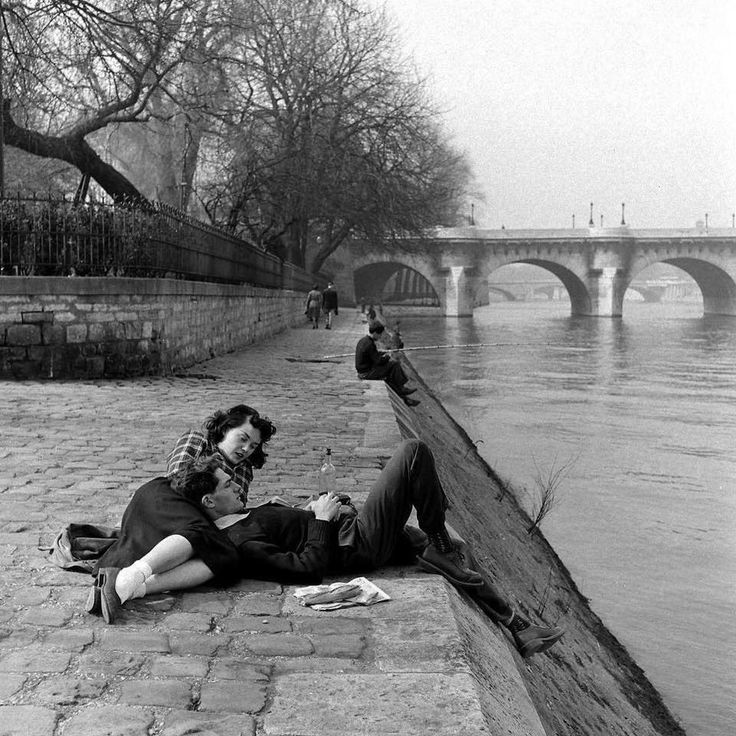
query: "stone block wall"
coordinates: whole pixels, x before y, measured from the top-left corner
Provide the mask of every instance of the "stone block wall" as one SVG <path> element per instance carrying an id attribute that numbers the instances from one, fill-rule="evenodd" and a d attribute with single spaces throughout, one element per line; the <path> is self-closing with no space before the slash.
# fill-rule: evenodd
<path id="1" fill-rule="evenodd" d="M 174 372 L 220 354 L 233 351 L 296 324 L 304 319 L 304 295 L 297 292 L 242 286 L 164 279 L 24 277 L 0 277 L 0 379 L 46 379 L 123 377 Z"/>

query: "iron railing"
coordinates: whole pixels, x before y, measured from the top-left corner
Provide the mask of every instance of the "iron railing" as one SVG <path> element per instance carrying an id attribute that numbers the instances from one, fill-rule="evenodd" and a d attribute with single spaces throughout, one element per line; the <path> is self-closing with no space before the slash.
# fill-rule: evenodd
<path id="1" fill-rule="evenodd" d="M 0 275 L 33 276 L 98 276 L 167 277 L 308 291 L 314 282 L 314 275 L 218 228 L 196 220 L 173 208 L 157 203 L 144 207 L 103 202 L 78 204 L 63 197 L 19 195 L 0 199 Z"/>

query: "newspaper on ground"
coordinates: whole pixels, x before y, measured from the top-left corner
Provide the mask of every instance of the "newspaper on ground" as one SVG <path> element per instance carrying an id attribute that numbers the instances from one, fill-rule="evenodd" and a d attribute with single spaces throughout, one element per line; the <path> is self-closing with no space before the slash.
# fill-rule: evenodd
<path id="1" fill-rule="evenodd" d="M 359 577 L 347 582 L 341 582 L 303 587 L 295 590 L 294 594 L 301 604 L 320 611 L 327 611 L 359 605 L 367 606 L 392 599 L 387 594 L 370 581 L 363 577 Z"/>

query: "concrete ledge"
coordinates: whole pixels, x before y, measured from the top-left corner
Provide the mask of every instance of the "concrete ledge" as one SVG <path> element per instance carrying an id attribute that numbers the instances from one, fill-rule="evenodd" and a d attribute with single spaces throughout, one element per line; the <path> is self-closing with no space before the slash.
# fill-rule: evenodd
<path id="1" fill-rule="evenodd" d="M 294 673 L 276 678 L 273 704 L 263 721 L 268 736 L 347 736 L 371 734 L 438 735 L 506 734 L 510 736 L 541 736 L 545 733 L 504 635 L 478 608 L 439 577 L 401 568 L 401 577 L 391 572 L 369 575 L 393 600 L 369 607 L 357 607 L 322 613 L 300 606 L 288 588 L 282 612 L 293 620 L 305 617 L 326 620 L 340 618 L 363 619 L 368 622 L 367 646 L 370 664 L 361 673 Z M 323 698 L 324 710 L 303 707 Z"/>

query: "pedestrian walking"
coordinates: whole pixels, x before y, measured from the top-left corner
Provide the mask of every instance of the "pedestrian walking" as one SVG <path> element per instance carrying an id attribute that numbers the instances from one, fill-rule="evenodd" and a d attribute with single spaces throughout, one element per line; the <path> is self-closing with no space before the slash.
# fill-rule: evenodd
<path id="1" fill-rule="evenodd" d="M 329 280 L 327 287 L 322 293 L 322 309 L 325 315 L 326 322 L 325 329 L 331 329 L 333 316 L 338 316 L 338 294 L 333 282 Z"/>
<path id="2" fill-rule="evenodd" d="M 318 329 L 320 313 L 322 306 L 322 293 L 316 283 L 310 291 L 307 296 L 305 313 L 312 324 L 312 329 Z"/>

